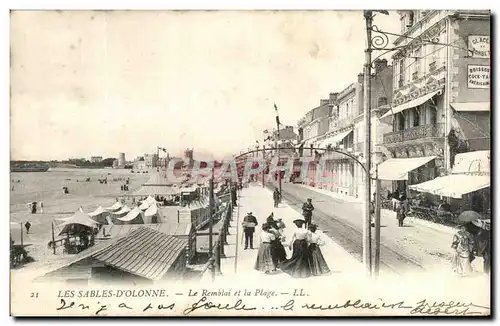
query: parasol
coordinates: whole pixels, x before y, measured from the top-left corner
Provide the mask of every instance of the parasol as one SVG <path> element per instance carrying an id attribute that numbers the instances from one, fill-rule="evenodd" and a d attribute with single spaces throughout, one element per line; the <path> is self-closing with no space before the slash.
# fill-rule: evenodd
<path id="1" fill-rule="evenodd" d="M 478 227 L 487 231 L 490 231 L 491 229 L 491 220 L 489 219 L 484 220 L 478 219 L 474 221 L 472 221 L 472 225 L 473 224 Z"/>
<path id="2" fill-rule="evenodd" d="M 482 218 L 482 216 L 478 213 L 474 211 L 472 211 L 468 210 L 470 211 L 465 211 L 461 213 L 458 217 L 458 222 L 461 223 L 466 223 L 478 220 Z"/>

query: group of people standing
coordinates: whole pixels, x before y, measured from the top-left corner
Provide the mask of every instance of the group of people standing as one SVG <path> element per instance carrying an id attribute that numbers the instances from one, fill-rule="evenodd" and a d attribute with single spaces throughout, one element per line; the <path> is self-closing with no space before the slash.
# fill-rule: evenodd
<path id="1" fill-rule="evenodd" d="M 291 238 L 288 242 L 284 235 L 284 231 L 286 227 L 281 218 L 275 219 L 273 212 L 262 226 L 262 231 L 260 237 L 260 243 L 254 268 L 267 274 L 275 273 L 279 270 L 288 274 L 295 278 L 303 278 L 313 276 L 317 276 L 330 273 L 330 270 L 324 258 L 320 248 L 326 242 L 316 232 L 318 226 L 312 223 L 312 213 L 314 209 L 310 197 L 302 207 L 304 218 L 294 220 L 295 229 L 292 234 Z M 244 218 L 243 225 L 245 236 L 245 250 L 249 247 L 253 250 L 253 235 L 255 228 L 258 224 L 257 219 L 252 213 L 248 213 Z M 291 257 L 287 259 L 286 246 L 292 251 Z M 282 198 L 275 195 L 276 190 L 273 196 L 275 203 Z"/>

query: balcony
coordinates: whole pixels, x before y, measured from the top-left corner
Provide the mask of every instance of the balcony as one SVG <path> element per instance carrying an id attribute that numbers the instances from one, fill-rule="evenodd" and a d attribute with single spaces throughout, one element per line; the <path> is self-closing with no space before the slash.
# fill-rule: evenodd
<path id="1" fill-rule="evenodd" d="M 424 125 L 403 130 L 399 131 L 391 132 L 383 135 L 383 140 L 384 144 L 391 144 L 408 141 L 414 140 L 418 140 L 427 138 L 440 137 L 444 137 L 444 131 L 443 124 L 435 124 L 433 125 Z"/>

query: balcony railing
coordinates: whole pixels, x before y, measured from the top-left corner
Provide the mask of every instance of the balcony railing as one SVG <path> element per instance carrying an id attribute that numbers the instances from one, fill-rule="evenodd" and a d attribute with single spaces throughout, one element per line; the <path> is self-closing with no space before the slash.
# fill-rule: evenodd
<path id="1" fill-rule="evenodd" d="M 401 142 L 405 141 L 422 139 L 426 138 L 435 137 L 444 137 L 444 131 L 443 124 L 435 124 L 433 125 L 424 125 L 390 133 L 384 134 L 383 138 L 384 144 L 388 144 Z"/>

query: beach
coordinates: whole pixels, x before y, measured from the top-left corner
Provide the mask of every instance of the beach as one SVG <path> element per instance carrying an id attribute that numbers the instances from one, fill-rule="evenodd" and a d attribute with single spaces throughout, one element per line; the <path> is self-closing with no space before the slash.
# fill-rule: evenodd
<path id="1" fill-rule="evenodd" d="M 55 261 L 62 260 L 62 248 L 58 248 L 55 256 L 52 249 L 48 247 L 48 242 L 52 240 L 52 232 L 51 225 L 54 221 L 56 239 L 60 229 L 56 226 L 62 222 L 57 219 L 71 216 L 81 207 L 85 213 L 93 212 L 100 204 L 104 207 L 110 206 L 119 198 L 124 196 L 127 192 L 121 191 L 120 186 L 124 184 L 126 179 L 130 178 L 129 189 L 128 193 L 132 193 L 149 179 L 155 171 L 151 170 L 146 173 L 133 173 L 127 169 L 87 169 L 53 168 L 46 172 L 14 172 L 10 174 L 11 183 L 10 188 L 10 221 L 11 235 L 16 244 L 20 244 L 21 222 L 23 226 L 23 241 L 29 254 L 35 261 L 13 270 L 13 272 L 49 267 Z M 37 214 L 31 214 L 27 204 L 34 201 L 38 203 Z M 30 233 L 26 234 L 24 224 L 29 221 L 31 225 Z M 67 186 L 70 194 L 64 194 L 61 187 Z M 102 184 L 97 180 L 107 178 L 108 184 Z M 43 205 L 43 214 L 40 210 L 39 205 L 41 201 Z M 90 181 L 85 180 L 90 177 Z"/>

